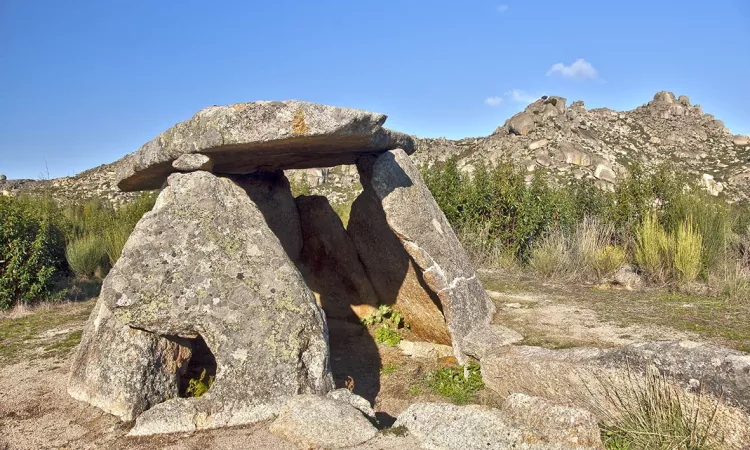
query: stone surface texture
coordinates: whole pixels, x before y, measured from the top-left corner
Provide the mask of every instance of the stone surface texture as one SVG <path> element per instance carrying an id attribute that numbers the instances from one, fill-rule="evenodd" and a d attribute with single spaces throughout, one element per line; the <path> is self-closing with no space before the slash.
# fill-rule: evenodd
<path id="1" fill-rule="evenodd" d="M 463 347 L 466 354 L 480 360 L 492 353 L 498 351 L 503 347 L 517 343 L 524 339 L 521 334 L 511 329 L 498 325 L 490 325 L 485 327 L 478 327 L 474 329 L 463 338 Z"/>
<path id="2" fill-rule="evenodd" d="M 217 362 L 216 378 L 209 391 L 202 397 L 188 400 L 176 399 L 157 405 L 139 418 L 134 433 L 155 427 L 161 432 L 187 431 L 164 426 L 180 427 L 189 422 L 200 428 L 233 425 L 266 419 L 281 397 L 304 393 L 322 394 L 331 390 L 332 378 L 329 369 L 327 331 L 324 315 L 277 237 L 267 225 L 262 213 L 238 182 L 199 171 L 185 174 L 176 173 L 170 176 L 168 187 L 162 191 L 153 210 L 142 217 L 125 246 L 121 257 L 104 282 L 101 297 L 122 323 L 156 334 L 189 338 L 201 335 Z"/>
<path id="3" fill-rule="evenodd" d="M 176 160 L 172 161 L 172 167 L 178 170 L 187 172 L 201 170 L 208 171 L 210 172 L 213 168 L 213 162 L 209 156 L 203 154 L 193 153 L 180 155 Z"/>
<path id="4" fill-rule="evenodd" d="M 627 364 L 640 371 L 644 371 L 649 364 L 659 369 L 661 373 L 673 378 L 684 387 L 698 387 L 690 380 L 697 380 L 700 386 L 706 391 L 722 397 L 731 404 L 739 406 L 750 413 L 750 354 L 715 345 L 690 341 L 657 341 L 633 344 L 614 350 L 603 353 L 598 359 L 599 364 L 621 366 Z"/>
<path id="5" fill-rule="evenodd" d="M 357 409 L 370 418 L 375 419 L 376 415 L 375 411 L 367 400 L 361 396 L 357 395 L 345 388 L 340 388 L 329 392 L 326 396 L 339 402 L 347 403 Z"/>
<path id="6" fill-rule="evenodd" d="M 532 450 L 603 449 L 596 420 L 587 411 L 561 406 L 552 405 L 541 399 L 511 396 L 509 411 L 477 405 L 462 406 L 436 403 L 418 403 L 410 405 L 407 410 L 400 414 L 394 426 L 404 426 L 420 443 L 422 448 L 441 450 L 465 449 L 469 450 L 492 449 L 502 450 L 515 448 Z M 529 409 L 530 404 L 541 409 Z"/>
<path id="7" fill-rule="evenodd" d="M 352 204 L 347 230 L 357 250 L 360 259 L 381 303 L 391 306 L 402 313 L 410 322 L 412 331 L 420 338 L 426 341 L 449 345 L 452 341 L 441 308 L 440 301 L 425 283 L 421 270 L 405 250 L 398 238 L 388 226 L 380 201 L 372 190 L 368 189 L 361 193 Z"/>
<path id="8" fill-rule="evenodd" d="M 494 305 L 479 281 L 468 257 L 447 220 L 421 178 L 419 171 L 404 151 L 397 149 L 375 157 L 364 157 L 357 161 L 365 191 L 372 190 L 380 201 L 389 227 L 396 235 L 404 248 L 421 270 L 426 284 L 438 296 L 452 340 L 455 357 L 463 364 L 468 358 L 463 349 L 463 338 L 475 329 L 488 326 L 494 313 Z"/>
<path id="9" fill-rule="evenodd" d="M 134 420 L 140 413 L 156 404 L 178 395 L 178 378 L 180 370 L 184 368 L 191 355 L 190 348 L 175 340 L 171 340 L 124 325 L 116 319 L 104 301 L 104 297 L 100 297 L 85 326 L 81 343 L 73 360 L 68 386 L 68 393 L 75 399 L 89 403 L 125 421 Z"/>
<path id="10" fill-rule="evenodd" d="M 291 100 L 281 102 L 267 101 L 208 107 L 198 112 L 191 118 L 174 126 L 126 157 L 118 166 L 118 187 L 124 191 L 158 189 L 172 170 L 172 162 L 184 154 L 203 153 L 213 160 L 215 173 L 245 174 L 258 170 L 301 169 L 353 163 L 359 154 L 380 152 L 395 148 L 402 148 L 413 152 L 413 141 L 409 136 L 382 128 L 387 116 L 366 111 Z"/>
<path id="11" fill-rule="evenodd" d="M 369 316 L 377 311 L 378 297 L 366 273 L 355 248 L 340 219 L 324 196 L 298 196 L 296 202 L 302 228 L 303 245 L 300 261 L 300 269 L 308 285 L 319 297 L 319 301 L 327 317 L 346 319 L 355 316 L 361 318 Z"/>
<path id="12" fill-rule="evenodd" d="M 342 402 L 331 398 L 312 395 L 302 395 L 290 398 L 281 408 L 277 418 L 271 423 L 269 430 L 275 435 L 296 444 L 301 448 L 340 448 L 357 446 L 375 437 L 377 430 L 361 412 L 347 402 Z"/>

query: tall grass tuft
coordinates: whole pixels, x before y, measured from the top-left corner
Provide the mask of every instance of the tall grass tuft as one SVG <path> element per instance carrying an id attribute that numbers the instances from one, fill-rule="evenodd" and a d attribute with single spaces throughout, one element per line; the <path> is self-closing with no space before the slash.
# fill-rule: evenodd
<path id="1" fill-rule="evenodd" d="M 675 272 L 675 278 L 680 281 L 687 282 L 695 280 L 698 276 L 701 270 L 702 262 L 703 239 L 693 223 L 692 218 L 689 218 L 679 225 L 675 238 L 674 245 L 674 259 L 673 264 Z"/>
<path id="2" fill-rule="evenodd" d="M 565 235 L 558 230 L 551 233 L 539 241 L 531 250 L 530 265 L 541 275 L 547 277 L 557 277 L 570 276 L 573 272 L 573 268 L 570 263 L 570 256 L 568 248 L 568 241 Z"/>
<path id="3" fill-rule="evenodd" d="M 604 385 L 605 395 L 609 408 L 599 406 L 600 414 L 605 417 L 601 425 L 605 447 L 609 449 L 629 449 L 670 450 L 674 449 L 695 450 L 705 450 L 720 449 L 721 439 L 714 431 L 718 413 L 719 402 L 701 394 L 688 396 L 672 385 L 669 380 L 651 365 L 642 379 L 629 369 L 626 382 Z"/>
<path id="4" fill-rule="evenodd" d="M 635 232 L 636 239 L 635 254 L 635 258 L 636 262 L 643 272 L 651 279 L 655 281 L 665 281 L 668 269 L 668 258 L 669 250 L 667 233 L 657 219 L 656 214 L 652 212 L 644 217 Z"/>
<path id="5" fill-rule="evenodd" d="M 626 251 L 621 247 L 613 245 L 607 245 L 597 253 L 593 266 L 599 278 L 605 278 L 614 274 L 626 261 Z"/>
<path id="6" fill-rule="evenodd" d="M 107 255 L 103 237 L 100 235 L 90 234 L 72 241 L 66 247 L 66 257 L 71 270 L 77 275 L 82 277 L 91 278 L 97 275 L 101 278 L 109 268 L 109 261 Z"/>

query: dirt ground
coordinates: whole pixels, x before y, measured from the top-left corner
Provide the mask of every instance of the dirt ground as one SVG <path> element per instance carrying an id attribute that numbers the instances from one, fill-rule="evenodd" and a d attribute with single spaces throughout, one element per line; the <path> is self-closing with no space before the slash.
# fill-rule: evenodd
<path id="1" fill-rule="evenodd" d="M 0 449 L 94 448 L 175 449 L 236 448 L 291 449 L 296 448 L 267 432 L 268 422 L 236 428 L 142 438 L 132 438 L 125 436 L 132 425 L 121 423 L 117 418 L 69 397 L 66 392 L 67 374 L 72 354 L 79 342 L 82 328 L 95 300 L 41 307 L 31 310 L 0 314 Z M 706 340 L 741 349 L 750 348 L 746 323 L 737 322 L 738 305 L 721 304 L 718 300 L 689 297 L 666 297 L 660 291 L 634 292 L 606 290 L 585 286 L 558 285 L 495 272 L 482 272 L 481 277 L 497 307 L 495 321 L 518 331 L 525 336 L 524 344 L 558 348 L 581 346 L 612 347 L 643 340 L 664 339 Z M 386 429 L 409 404 L 420 401 L 446 401 L 428 390 L 424 382 L 425 375 L 440 367 L 439 362 L 405 357 L 398 349 L 376 344 L 369 330 L 357 323 L 330 321 L 330 333 L 332 370 L 337 387 L 353 386 L 353 391 L 372 402 L 378 414 L 379 427 Z M 362 449 L 402 449 L 417 447 L 410 437 L 400 437 L 384 431 Z M 474 402 L 493 405 L 502 400 L 485 389 Z M 732 323 L 731 332 L 723 329 Z"/>

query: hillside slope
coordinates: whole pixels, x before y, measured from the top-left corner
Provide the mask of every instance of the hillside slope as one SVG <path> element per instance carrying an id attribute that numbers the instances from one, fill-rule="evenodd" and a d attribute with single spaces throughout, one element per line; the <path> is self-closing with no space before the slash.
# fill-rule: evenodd
<path id="1" fill-rule="evenodd" d="M 750 197 L 750 137 L 741 135 L 732 135 L 722 121 L 704 113 L 699 105 L 692 105 L 686 96 L 675 97 L 674 93 L 663 91 L 656 94 L 650 102 L 633 110 L 618 112 L 607 108 L 587 109 L 581 100 L 568 105 L 565 98 L 553 96 L 540 98 L 509 119 L 489 136 L 456 140 L 425 138 L 414 138 L 418 149 L 412 157 L 418 165 L 431 166 L 455 156 L 461 169 L 470 173 L 479 161 L 491 165 L 507 158 L 526 167 L 529 181 L 536 170 L 545 169 L 562 182 L 567 179 L 588 179 L 602 189 L 611 189 L 612 185 L 624 177 L 634 162 L 641 162 L 648 170 L 664 162 L 672 162 L 676 169 L 702 183 L 712 194 L 725 197 L 730 201 L 747 201 Z M 134 195 L 117 191 L 115 176 L 121 160 L 85 171 L 75 176 L 49 180 L 0 180 L 0 193 L 7 195 L 47 192 L 59 199 L 83 199 L 99 197 L 118 203 Z M 287 171 L 293 182 L 309 186 L 312 192 L 328 195 L 333 203 L 350 201 L 360 188 L 356 169 L 350 165 L 333 168 Z"/>

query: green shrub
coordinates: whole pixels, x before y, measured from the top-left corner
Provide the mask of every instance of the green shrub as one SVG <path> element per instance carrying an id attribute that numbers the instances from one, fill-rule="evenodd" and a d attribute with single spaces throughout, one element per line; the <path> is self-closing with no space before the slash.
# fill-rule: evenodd
<path id="1" fill-rule="evenodd" d="M 199 378 L 194 378 L 189 380 L 188 386 L 186 390 L 186 395 L 194 397 L 200 397 L 206 393 L 210 388 L 214 381 L 214 377 L 210 376 L 207 381 L 205 379 L 208 372 L 204 368 Z"/>
<path id="2" fill-rule="evenodd" d="M 92 278 L 96 275 L 103 277 L 110 266 L 103 236 L 91 234 L 68 243 L 66 247 L 66 256 L 68 264 L 71 269 L 76 275 L 88 278 Z"/>
<path id="3" fill-rule="evenodd" d="M 61 267 L 63 260 L 61 249 L 63 248 L 63 234 L 55 225 L 52 212 L 40 210 L 37 205 L 24 199 L 1 197 L 0 202 L 0 310 L 9 308 L 19 302 L 26 303 L 52 295 L 54 276 Z"/>
<path id="4" fill-rule="evenodd" d="M 360 319 L 360 321 L 363 325 L 368 326 L 384 323 L 384 324 L 389 325 L 396 329 L 403 327 L 409 328 L 409 324 L 403 317 L 400 312 L 387 305 L 381 304 L 375 313 Z"/>
<path id="5" fill-rule="evenodd" d="M 673 264 L 676 278 L 681 281 L 692 281 L 696 279 L 701 269 L 702 244 L 703 240 L 701 235 L 696 229 L 692 222 L 692 219 L 688 219 L 683 223 L 679 225 L 674 242 L 674 259 Z"/>
<path id="6" fill-rule="evenodd" d="M 398 331 L 392 328 L 387 323 L 380 326 L 375 332 L 375 338 L 378 344 L 384 344 L 388 346 L 393 347 L 397 346 L 401 341 L 401 336 Z"/>
<path id="7" fill-rule="evenodd" d="M 467 366 L 462 366 L 458 368 L 442 368 L 428 375 L 426 379 L 427 385 L 437 394 L 450 399 L 453 403 L 460 404 L 468 403 L 478 391 L 484 387 L 479 366 L 475 364 L 470 364 Z"/>
<path id="8" fill-rule="evenodd" d="M 651 280 L 664 281 L 668 267 L 668 242 L 667 233 L 659 222 L 655 213 L 650 213 L 644 217 L 636 230 L 636 239 L 635 256 L 636 262 L 640 268 Z"/>

